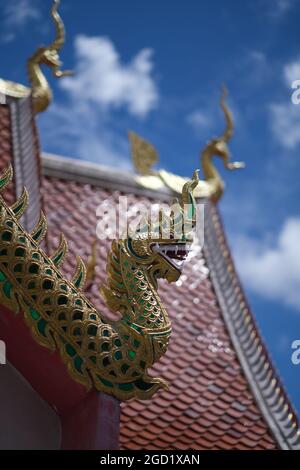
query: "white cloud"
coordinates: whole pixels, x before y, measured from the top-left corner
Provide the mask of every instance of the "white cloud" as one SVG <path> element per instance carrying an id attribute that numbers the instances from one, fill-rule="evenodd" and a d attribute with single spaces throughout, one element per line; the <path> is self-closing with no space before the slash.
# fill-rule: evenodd
<path id="1" fill-rule="evenodd" d="M 290 87 L 293 81 L 298 80 L 300 80 L 300 56 L 299 59 L 289 63 L 284 66 L 284 70 L 283 71 L 284 77 L 286 84 Z"/>
<path id="2" fill-rule="evenodd" d="M 143 49 L 127 64 L 123 64 L 118 53 L 110 39 L 105 37 L 88 37 L 84 35 L 78 35 L 75 41 L 75 45 L 77 60 L 76 75 L 61 82 L 61 86 L 72 95 L 73 99 L 92 102 L 103 109 L 125 107 L 133 115 L 144 117 L 158 104 L 158 92 L 155 81 L 151 75 L 153 67 L 151 49 Z"/>
<path id="3" fill-rule="evenodd" d="M 47 113 L 40 115 L 40 125 L 43 138 L 44 150 L 54 152 L 53 147 L 53 142 L 55 143 L 55 147 L 59 147 L 58 153 L 62 155 L 77 158 L 83 160 L 119 168 L 131 169 L 131 163 L 128 157 L 128 144 L 126 134 L 120 136 L 114 129 L 107 117 L 100 113 L 91 106 L 87 104 L 70 102 L 68 106 L 53 104 L 47 111 Z"/>
<path id="4" fill-rule="evenodd" d="M 293 80 L 300 80 L 300 57 L 298 60 L 290 62 L 283 67 L 283 78 L 286 85 L 290 91 L 287 93 L 285 102 L 275 103 L 270 104 L 271 122 L 271 128 L 276 139 L 282 146 L 292 150 L 296 148 L 300 143 L 300 105 L 294 104 L 292 102 L 292 95 L 293 91 L 292 86 Z"/>
<path id="5" fill-rule="evenodd" d="M 200 133 L 204 130 L 206 130 L 210 128 L 212 124 L 212 118 L 209 114 L 199 110 L 195 110 L 187 116 L 186 120 L 189 125 L 193 128 L 196 133 Z"/>
<path id="6" fill-rule="evenodd" d="M 4 3 L 1 9 L 3 18 L 3 30 L 1 36 L 2 42 L 9 42 L 15 39 L 17 33 L 25 27 L 32 20 L 36 20 L 40 19 L 40 12 L 37 6 L 36 0 L 9 0 Z"/>
<path id="7" fill-rule="evenodd" d="M 70 78 L 63 78 L 58 84 L 65 90 L 67 97 L 67 105 L 53 103 L 46 114 L 40 116 L 41 127 L 46 151 L 54 152 L 58 146 L 60 153 L 65 155 L 120 168 L 132 168 L 127 137 L 127 127 L 120 132 L 121 125 L 119 121 L 115 119 L 115 110 L 122 107 L 127 112 L 127 116 L 122 116 L 122 122 L 126 123 L 129 115 L 133 115 L 136 119 L 144 118 L 158 102 L 158 93 L 155 82 L 151 76 L 153 67 L 150 49 L 143 49 L 133 58 L 129 64 L 124 65 L 113 43 L 108 38 L 96 37 L 78 36 L 75 41 L 77 62 L 75 67 L 76 75 Z"/>
<path id="8" fill-rule="evenodd" d="M 300 218 L 289 217 L 285 222 L 275 242 L 265 241 L 265 242 L 254 240 L 245 236 L 237 238 L 233 244 L 235 257 L 238 269 L 244 282 L 251 290 L 265 298 L 279 301 L 300 310 Z"/>
<path id="9" fill-rule="evenodd" d="M 274 9 L 277 13 L 278 14 L 282 14 L 286 12 L 291 9 L 294 3 L 294 0 L 272 0 L 274 5 Z"/>
<path id="10" fill-rule="evenodd" d="M 271 117 L 271 127 L 275 138 L 279 141 L 281 145 L 287 148 L 292 150 L 296 148 L 300 143 L 300 105 L 295 105 L 290 102 L 288 103 L 275 103 L 270 105 Z"/>
<path id="11" fill-rule="evenodd" d="M 291 10 L 295 3 L 295 0 L 265 0 L 265 4 L 268 8 L 267 12 L 269 16 L 276 20 L 280 20 L 283 16 L 287 14 L 287 12 Z"/>

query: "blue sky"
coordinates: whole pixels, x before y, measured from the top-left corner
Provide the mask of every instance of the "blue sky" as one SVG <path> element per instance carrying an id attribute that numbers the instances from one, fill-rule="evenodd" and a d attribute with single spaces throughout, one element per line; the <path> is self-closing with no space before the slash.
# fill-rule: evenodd
<path id="1" fill-rule="evenodd" d="M 189 175 L 199 164 L 199 152 L 207 140 L 222 131 L 223 122 L 219 107 L 220 86 L 224 81 L 230 90 L 230 103 L 236 120 L 236 132 L 230 146 L 234 159 L 246 161 L 247 169 L 227 174 L 220 168 L 227 184 L 226 192 L 220 206 L 236 263 L 263 335 L 295 405 L 300 413 L 300 367 L 291 363 L 291 343 L 300 337 L 300 183 L 300 105 L 291 104 L 292 81 L 300 78 L 300 0 L 193 0 L 135 1 L 63 0 L 60 10 L 67 28 L 67 42 L 62 52 L 65 67 L 76 70 L 76 76 L 58 81 L 50 78 L 55 97 L 54 103 L 39 121 L 43 150 L 123 168 L 131 166 L 126 131 L 131 128 L 148 139 L 159 149 L 160 166 L 178 174 Z M 53 30 L 48 15 L 51 0 L 1 0 L 1 48 L 0 77 L 26 83 L 25 61 L 39 43 L 50 43 Z"/>

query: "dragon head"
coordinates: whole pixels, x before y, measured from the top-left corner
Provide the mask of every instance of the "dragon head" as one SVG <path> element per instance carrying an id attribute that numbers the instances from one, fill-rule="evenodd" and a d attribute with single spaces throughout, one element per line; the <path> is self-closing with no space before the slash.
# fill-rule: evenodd
<path id="1" fill-rule="evenodd" d="M 165 278 L 169 282 L 174 282 L 180 277 L 183 264 L 189 252 L 192 241 L 192 232 L 196 222 L 196 203 L 193 195 L 193 191 L 198 183 L 198 171 L 195 171 L 193 178 L 184 185 L 182 191 L 182 201 L 173 205 L 169 217 L 162 209 L 159 213 L 158 222 L 153 224 L 148 218 L 141 221 L 138 228 L 124 240 L 124 249 L 129 256 L 147 269 L 154 283 L 160 278 Z"/>

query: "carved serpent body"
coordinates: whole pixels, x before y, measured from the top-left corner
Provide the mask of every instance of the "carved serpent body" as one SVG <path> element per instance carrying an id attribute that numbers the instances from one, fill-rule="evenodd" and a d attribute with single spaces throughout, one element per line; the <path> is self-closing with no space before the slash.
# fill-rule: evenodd
<path id="1" fill-rule="evenodd" d="M 179 278 L 180 271 L 168 256 L 170 249 L 172 258 L 183 260 L 187 252 L 187 238 L 174 237 L 174 224 L 169 239 L 154 239 L 151 232 L 145 235 L 144 228 L 133 238 L 129 237 L 123 240 L 114 241 L 108 259 L 108 284 L 101 289 L 109 308 L 122 314 L 122 318 L 114 322 L 105 319 L 80 290 L 85 280 L 85 268 L 80 258 L 72 283 L 63 277 L 59 270 L 67 249 L 63 237 L 57 251 L 49 258 L 38 245 L 46 233 L 46 220 L 43 215 L 31 235 L 24 230 L 18 221 L 27 207 L 27 191 L 21 197 L 10 209 L 0 196 L 0 302 L 12 310 L 24 312 L 25 320 L 38 343 L 52 350 L 58 349 L 72 377 L 89 388 L 93 385 L 97 390 L 107 392 L 121 399 L 136 397 L 146 399 L 167 383 L 161 379 L 148 377 L 147 370 L 166 351 L 171 330 L 169 318 L 157 292 L 157 278 L 164 277 L 171 282 Z M 187 183 L 183 191 L 183 202 L 194 202 L 192 192 L 197 183 L 197 177 Z M 0 190 L 4 189 L 13 175 L 10 168 L 0 179 Z M 192 214 L 190 229 L 194 226 L 195 220 Z"/>

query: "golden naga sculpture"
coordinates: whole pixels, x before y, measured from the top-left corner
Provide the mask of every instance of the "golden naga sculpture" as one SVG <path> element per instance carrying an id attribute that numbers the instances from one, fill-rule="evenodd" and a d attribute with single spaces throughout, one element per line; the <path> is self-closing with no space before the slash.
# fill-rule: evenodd
<path id="1" fill-rule="evenodd" d="M 109 308 L 121 313 L 121 319 L 113 322 L 105 318 L 84 295 L 82 290 L 85 280 L 85 266 L 79 257 L 73 281 L 65 279 L 59 269 L 67 250 L 67 245 L 63 237 L 57 251 L 50 257 L 38 246 L 46 232 L 46 220 L 43 215 L 31 235 L 18 222 L 27 207 L 28 197 L 26 190 L 12 207 L 8 207 L 0 195 L 0 303 L 17 312 L 22 311 L 33 336 L 38 343 L 52 350 L 58 350 L 72 377 L 89 388 L 93 386 L 98 390 L 111 394 L 122 400 L 133 398 L 148 399 L 159 389 L 167 384 L 162 379 L 149 377 L 147 369 L 166 352 L 171 331 L 170 319 L 157 291 L 157 279 L 164 278 L 171 282 L 180 278 L 182 265 L 187 255 L 192 239 L 192 231 L 196 222 L 196 208 L 193 192 L 199 182 L 196 171 L 191 181 L 186 182 L 182 190 L 182 203 L 177 205 L 177 211 L 173 209 L 169 218 L 161 210 L 157 224 L 152 224 L 148 219 L 123 239 L 113 241 L 107 264 L 108 282 L 101 290 Z M 0 192 L 4 189 L 13 177 L 10 167 L 0 178 Z"/>
<path id="2" fill-rule="evenodd" d="M 49 84 L 40 66 L 45 65 L 51 68 L 55 77 L 59 78 L 71 75 L 72 71 L 61 71 L 60 68 L 62 64 L 59 57 L 59 52 L 65 41 L 65 32 L 64 25 L 58 12 L 58 7 L 61 0 L 55 0 L 51 10 L 51 14 L 56 28 L 56 37 L 52 44 L 48 46 L 42 46 L 38 47 L 35 53 L 27 61 L 28 78 L 32 88 L 29 88 L 23 85 L 0 79 L 0 92 L 6 96 L 10 96 L 20 98 L 32 95 L 34 111 L 39 113 L 47 109 L 52 100 L 52 92 Z"/>
<path id="3" fill-rule="evenodd" d="M 225 117 L 226 127 L 223 133 L 220 137 L 212 139 L 203 150 L 201 156 L 201 165 L 204 177 L 204 181 L 200 181 L 194 195 L 198 198 L 204 197 L 209 198 L 216 204 L 223 194 L 225 185 L 218 171 L 213 162 L 213 159 L 216 155 L 222 159 L 226 169 L 231 170 L 242 168 L 246 165 L 242 162 L 230 162 L 230 152 L 227 145 L 233 134 L 233 121 L 232 114 L 226 103 L 227 91 L 224 86 L 220 103 Z M 145 188 L 154 189 L 160 189 L 166 186 L 176 193 L 180 193 L 182 186 L 186 183 L 187 179 L 163 170 L 154 171 L 153 167 L 158 161 L 158 154 L 155 148 L 149 143 L 131 131 L 128 136 L 131 143 L 131 150 L 134 166 L 138 174 L 136 177 L 137 182 Z"/>

